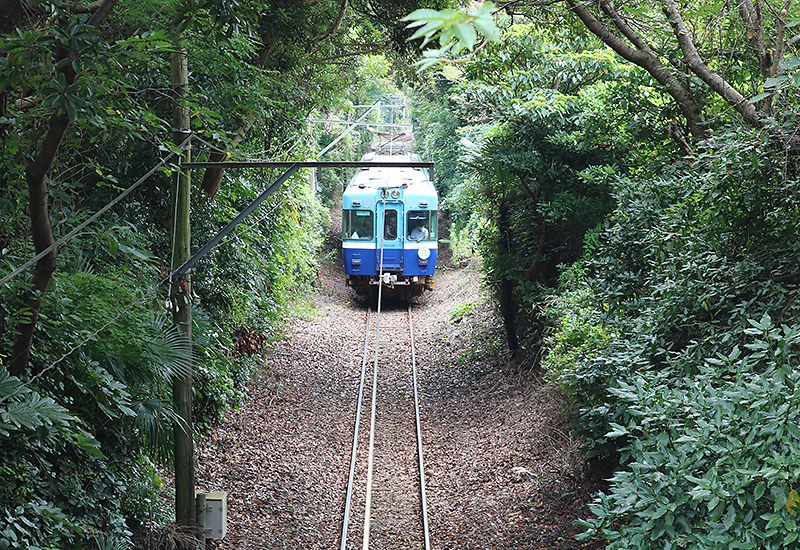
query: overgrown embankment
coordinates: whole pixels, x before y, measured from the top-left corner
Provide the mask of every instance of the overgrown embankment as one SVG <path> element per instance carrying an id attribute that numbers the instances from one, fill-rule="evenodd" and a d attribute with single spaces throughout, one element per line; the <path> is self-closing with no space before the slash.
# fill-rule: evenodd
<path id="1" fill-rule="evenodd" d="M 657 177 L 618 179 L 613 188 L 618 207 L 605 223 L 589 235 L 584 259 L 566 271 L 562 286 L 547 305 L 556 328 L 549 338 L 549 355 L 545 365 L 552 378 L 560 380 L 578 415 L 576 428 L 585 439 L 583 451 L 596 460 L 619 464 L 608 489 L 591 508 L 598 517 L 581 523 L 588 536 L 602 536 L 613 541 L 608 548 L 783 548 L 794 544 L 800 532 L 794 518 L 800 485 L 799 426 L 800 332 L 798 210 L 798 179 L 791 165 L 764 140 L 765 133 L 722 135 L 712 151 L 687 163 L 664 166 Z"/>

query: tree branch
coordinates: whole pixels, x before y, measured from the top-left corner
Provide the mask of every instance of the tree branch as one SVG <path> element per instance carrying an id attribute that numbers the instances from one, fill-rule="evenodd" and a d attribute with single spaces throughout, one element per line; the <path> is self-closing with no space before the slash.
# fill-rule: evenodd
<path id="1" fill-rule="evenodd" d="M 784 55 L 785 50 L 788 46 L 785 42 L 785 32 L 788 16 L 788 10 L 791 5 L 791 0 L 786 0 L 782 9 L 776 19 L 775 25 L 777 34 L 775 44 L 775 50 L 772 57 L 772 63 L 770 67 L 770 73 L 764 76 L 770 77 L 778 74 L 780 67 L 780 62 Z"/>
<path id="2" fill-rule="evenodd" d="M 594 15 L 581 0 L 566 0 L 570 8 L 581 20 L 588 29 L 623 58 L 644 69 L 660 84 L 664 87 L 667 93 L 675 100 L 682 112 L 692 135 L 697 138 L 706 138 L 706 130 L 701 117 L 701 108 L 693 98 L 686 87 L 661 62 L 646 43 L 619 17 L 614 26 L 620 25 L 622 34 L 631 33 L 633 38 L 632 43 L 641 45 L 639 49 L 633 48 L 612 32 L 601 22 Z M 613 22 L 613 10 L 606 7 Z M 600 0 L 601 5 L 605 1 Z"/>
<path id="3" fill-rule="evenodd" d="M 88 25 L 95 26 L 95 27 L 101 24 L 111 12 L 115 6 L 118 2 L 118 0 L 104 0 L 96 10 L 88 22 Z"/>
<path id="4" fill-rule="evenodd" d="M 771 60 L 764 44 L 764 31 L 762 22 L 751 0 L 741 0 L 739 4 L 739 13 L 745 27 L 747 35 L 751 48 L 755 54 L 763 77 L 768 78 L 771 74 Z"/>
<path id="5" fill-rule="evenodd" d="M 101 7 L 101 3 L 95 3 L 85 6 L 77 6 L 69 8 L 70 13 L 77 14 L 81 14 L 94 13 Z"/>
<path id="6" fill-rule="evenodd" d="M 310 60 L 310 63 L 319 64 L 335 61 L 346 58 L 351 57 L 368 54 L 380 53 L 386 45 L 385 43 L 379 43 L 364 49 L 332 56 Z"/>
<path id="7" fill-rule="evenodd" d="M 754 127 L 762 127 L 764 123 L 753 104 L 705 63 L 701 58 L 693 42 L 680 13 L 676 0 L 664 0 L 663 9 L 670 24 L 673 28 L 673 32 L 684 56 L 684 60 L 689 68 L 715 92 L 728 102 L 736 111 L 740 113 L 746 122 Z"/>
<path id="8" fill-rule="evenodd" d="M 332 37 L 340 28 L 346 13 L 348 5 L 348 0 L 342 0 L 339 12 L 330 30 L 326 33 L 314 39 L 315 46 L 310 53 L 315 53 L 319 46 L 324 42 Z"/>
<path id="9" fill-rule="evenodd" d="M 642 38 L 639 34 L 634 31 L 607 0 L 599 0 L 600 9 L 609 17 L 616 27 L 638 50 L 654 55 L 651 48 Z"/>

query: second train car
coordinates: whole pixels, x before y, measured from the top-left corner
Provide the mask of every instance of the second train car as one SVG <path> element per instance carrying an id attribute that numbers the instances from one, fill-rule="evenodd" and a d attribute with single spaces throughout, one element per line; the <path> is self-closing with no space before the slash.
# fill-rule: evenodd
<path id="1" fill-rule="evenodd" d="M 419 295 L 434 288 L 434 274 L 438 250 L 438 196 L 427 169 L 416 167 L 376 167 L 360 167 L 345 189 L 343 196 L 343 218 L 342 241 L 346 284 L 354 288 L 357 293 L 366 295 L 374 292 L 379 283 L 409 297 Z M 368 153 L 361 161 L 404 162 L 420 162 L 417 154 L 391 155 Z"/>

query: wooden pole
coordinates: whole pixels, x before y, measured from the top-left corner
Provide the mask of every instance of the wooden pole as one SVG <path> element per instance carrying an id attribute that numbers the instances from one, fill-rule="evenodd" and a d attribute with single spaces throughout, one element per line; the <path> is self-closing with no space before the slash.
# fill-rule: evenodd
<path id="1" fill-rule="evenodd" d="M 192 373 L 188 372 L 186 376 L 175 380 L 173 384 L 173 401 L 176 413 L 183 420 L 182 425 L 174 426 L 174 457 L 176 524 L 193 536 L 196 523 L 194 455 L 192 420 Z M 189 170 L 178 173 L 174 188 L 175 203 L 173 230 L 173 270 L 190 258 L 190 223 L 191 177 Z M 173 142 L 180 145 L 190 133 L 189 112 L 184 103 L 188 85 L 188 70 L 187 53 L 185 47 L 179 44 L 171 62 L 173 95 L 175 103 L 173 109 Z M 174 300 L 173 320 L 185 337 L 186 352 L 192 354 L 192 327 L 190 275 L 185 274 L 173 283 L 172 293 Z M 191 162 L 191 154 L 188 149 L 181 154 L 184 162 Z"/>

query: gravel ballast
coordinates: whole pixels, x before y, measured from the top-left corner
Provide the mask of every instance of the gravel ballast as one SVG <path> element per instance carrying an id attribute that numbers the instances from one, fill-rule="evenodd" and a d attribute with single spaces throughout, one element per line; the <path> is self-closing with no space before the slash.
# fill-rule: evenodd
<path id="1" fill-rule="evenodd" d="M 413 301 L 413 312 L 431 540 L 433 549 L 541 549 L 602 548 L 600 541 L 589 544 L 574 541 L 573 520 L 590 515 L 586 507 L 597 487 L 584 481 L 586 469 L 566 426 L 565 403 L 558 389 L 530 372 L 507 362 L 502 343 L 502 325 L 480 287 L 476 266 L 438 270 L 435 290 Z M 344 287 L 341 268 L 325 264 L 321 268 L 322 287 L 312 297 L 316 314 L 292 322 L 283 341 L 266 352 L 265 367 L 251 386 L 250 399 L 233 412 L 198 445 L 198 490 L 228 492 L 227 536 L 212 546 L 231 549 L 339 549 L 362 354 L 366 305 Z M 380 528 L 385 534 L 373 548 L 421 548 L 418 535 L 389 538 L 390 533 L 407 531 L 408 514 L 400 513 L 395 526 L 382 515 Z M 395 452 L 416 460 L 416 452 L 403 444 L 383 443 Z M 393 492 L 392 479 L 401 477 L 385 474 L 380 478 L 383 491 Z M 363 504 L 354 504 L 354 514 L 363 513 Z M 360 548 L 360 541 L 348 543 L 348 548 Z M 351 523 L 354 536 L 361 531 Z"/>

